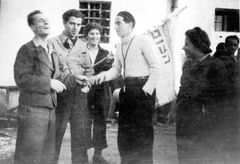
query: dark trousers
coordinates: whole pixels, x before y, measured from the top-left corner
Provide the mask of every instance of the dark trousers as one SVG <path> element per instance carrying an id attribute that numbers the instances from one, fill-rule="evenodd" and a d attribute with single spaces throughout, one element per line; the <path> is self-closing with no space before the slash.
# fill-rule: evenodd
<path id="1" fill-rule="evenodd" d="M 109 91 L 107 87 L 101 87 L 103 88 L 96 89 L 92 88 L 92 89 L 89 93 L 88 100 L 89 106 L 88 104 L 89 110 L 89 118 L 88 123 L 87 134 L 88 144 L 91 145 L 96 149 L 101 150 L 107 147 L 106 130 L 106 119 L 108 112 L 110 104 L 110 102 Z"/>
<path id="2" fill-rule="evenodd" d="M 154 96 L 147 95 L 143 92 L 142 88 L 146 81 L 147 80 L 135 80 L 126 82 L 126 88 L 125 92 L 121 88 L 120 95 L 120 105 L 118 131 L 118 147 L 120 154 L 121 160 L 121 164 L 153 164 L 153 152 L 152 154 L 154 135 L 153 131 L 152 118 L 152 113 L 154 105 L 155 100 Z"/>
<path id="3" fill-rule="evenodd" d="M 54 155 L 55 147 L 55 110 L 46 108 L 28 106 L 26 105 L 20 104 L 18 109 L 19 119 L 19 125 L 17 133 L 16 149 L 15 152 L 14 164 L 52 164 Z"/>
<path id="4" fill-rule="evenodd" d="M 67 125 L 68 121 L 70 122 L 71 145 L 71 149 L 72 157 L 71 155 L 72 163 L 75 164 L 79 164 L 87 162 L 88 159 L 87 154 L 86 138 L 87 108 L 87 96 L 85 93 L 81 93 L 80 89 L 76 89 L 72 95 L 66 95 L 64 101 L 63 99 L 59 104 L 56 111 L 56 145 L 55 164 L 58 161 L 62 142 Z M 65 100 L 67 99 L 70 101 L 66 102 Z M 61 99 L 57 100 L 61 101 Z"/>

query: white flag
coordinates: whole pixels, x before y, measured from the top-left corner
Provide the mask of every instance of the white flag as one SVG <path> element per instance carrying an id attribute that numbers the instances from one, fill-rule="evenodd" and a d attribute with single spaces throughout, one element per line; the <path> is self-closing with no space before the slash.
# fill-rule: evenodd
<path id="1" fill-rule="evenodd" d="M 174 81 L 174 72 L 173 61 L 171 53 L 169 47 L 169 43 L 168 45 L 169 37 L 168 40 L 165 31 L 166 31 L 163 27 L 163 25 L 159 25 L 150 30 L 147 31 L 147 33 L 150 38 L 154 43 L 156 45 L 158 54 L 158 58 L 161 62 L 162 64 L 161 69 L 162 67 L 162 73 L 157 83 L 156 90 L 157 103 L 156 106 L 161 106 L 170 102 L 175 98 Z"/>

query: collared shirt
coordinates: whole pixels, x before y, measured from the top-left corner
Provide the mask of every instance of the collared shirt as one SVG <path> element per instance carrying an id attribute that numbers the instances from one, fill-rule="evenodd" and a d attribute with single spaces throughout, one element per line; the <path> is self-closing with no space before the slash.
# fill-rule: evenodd
<path id="1" fill-rule="evenodd" d="M 91 67 L 91 60 L 89 55 L 86 50 L 86 43 L 82 41 L 77 37 L 77 39 L 75 45 L 71 48 L 73 49 L 66 48 L 64 45 L 64 43 L 68 37 L 67 37 L 65 33 L 63 32 L 62 34 L 56 37 L 50 39 L 49 42 L 50 42 L 59 58 L 59 64 L 60 70 L 66 74 L 68 74 L 70 73 L 74 75 L 83 75 L 84 71 L 89 68 Z"/>
<path id="2" fill-rule="evenodd" d="M 47 41 L 46 44 L 43 44 L 43 42 L 41 42 L 35 38 L 32 39 L 32 40 L 35 46 L 38 47 L 40 46 L 45 50 L 46 54 L 48 57 L 50 61 L 51 62 L 52 62 L 52 58 L 51 55 L 53 51 L 52 45 L 51 47 Z"/>
<path id="3" fill-rule="evenodd" d="M 69 38 L 66 34 L 64 30 L 61 35 L 61 38 L 63 43 L 66 49 L 67 48 L 70 52 L 71 50 L 74 46 L 77 40 L 77 37 L 71 38 Z"/>
<path id="4" fill-rule="evenodd" d="M 116 53 L 114 61 L 113 66 L 107 73 L 106 71 L 106 80 L 112 80 L 118 77 L 121 73 L 123 70 L 125 78 L 126 77 L 132 77 L 149 76 L 148 80 L 144 86 L 143 89 L 144 90 L 150 94 L 152 94 L 156 86 L 156 84 L 160 76 L 161 72 L 160 66 L 160 62 L 157 57 L 157 50 L 146 36 L 133 35 L 135 34 L 133 33 L 132 33 L 126 37 L 121 39 L 121 41 L 116 47 Z M 124 59 L 125 57 L 125 61 L 124 63 Z"/>

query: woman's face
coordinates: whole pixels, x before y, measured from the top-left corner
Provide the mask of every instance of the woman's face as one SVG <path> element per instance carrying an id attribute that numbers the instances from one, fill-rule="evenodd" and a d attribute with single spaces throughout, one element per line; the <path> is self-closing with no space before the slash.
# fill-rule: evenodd
<path id="1" fill-rule="evenodd" d="M 189 39 L 187 36 L 185 39 L 185 44 L 182 49 L 186 52 L 185 53 L 186 57 L 191 59 L 195 59 L 197 54 L 199 51 L 197 47 L 195 47 Z"/>
<path id="2" fill-rule="evenodd" d="M 88 32 L 87 39 L 89 44 L 94 45 L 98 45 L 100 41 L 101 35 L 99 30 L 97 29 L 92 29 Z"/>

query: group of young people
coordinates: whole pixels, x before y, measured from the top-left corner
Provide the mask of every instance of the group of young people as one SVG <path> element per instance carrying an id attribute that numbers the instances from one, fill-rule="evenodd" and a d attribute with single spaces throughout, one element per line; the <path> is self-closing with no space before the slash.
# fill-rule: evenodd
<path id="1" fill-rule="evenodd" d="M 78 37 L 85 16 L 78 10 L 72 9 L 65 12 L 62 17 L 64 29 L 62 34 L 48 40 L 50 26 L 47 18 L 39 9 L 28 14 L 28 24 L 34 34 L 34 38 L 19 49 L 14 66 L 14 76 L 16 83 L 20 88 L 19 107 L 18 111 L 19 121 L 14 164 L 50 164 L 58 162 L 62 141 L 68 122 L 70 122 L 71 140 L 72 163 L 84 164 L 88 163 L 87 149 L 94 147 L 93 164 L 109 163 L 102 156 L 102 150 L 107 147 L 106 132 L 106 111 L 109 107 L 109 82 L 122 76 L 122 86 L 113 92 L 119 92 L 119 104 L 118 135 L 117 142 L 122 164 L 153 164 L 153 148 L 154 134 L 152 120 L 152 114 L 155 103 L 155 86 L 161 75 L 161 66 L 157 56 L 156 48 L 146 36 L 134 34 L 134 29 L 136 22 L 132 14 L 126 11 L 122 11 L 117 14 L 114 21 L 116 31 L 121 40 L 116 46 L 116 52 L 113 58 L 108 56 L 109 52 L 100 46 L 101 26 L 96 23 L 89 23 L 84 28 L 85 42 Z M 238 111 L 226 110 L 219 105 L 229 99 L 226 94 L 230 87 L 229 80 L 231 76 L 226 69 L 226 64 L 211 55 L 210 41 L 206 32 L 198 26 L 185 32 L 185 44 L 183 48 L 185 52 L 187 59 L 183 66 L 180 89 L 176 101 L 172 107 L 172 111 L 176 111 L 176 129 L 179 163 L 199 163 L 209 161 L 219 162 L 231 158 L 231 154 L 225 152 L 219 150 L 219 159 L 212 158 L 196 141 L 204 141 L 210 133 L 214 136 L 223 135 L 224 133 L 219 133 L 219 120 L 222 120 L 224 115 L 229 114 L 238 117 Z M 104 62 L 94 65 L 105 58 Z M 224 152 L 225 156 L 220 155 Z"/>
<path id="2" fill-rule="evenodd" d="M 109 52 L 101 47 L 99 43 L 101 36 L 101 26 L 96 23 L 89 23 L 84 28 L 84 32 L 85 42 L 78 37 L 85 16 L 79 11 L 75 9 L 70 9 L 62 14 L 64 30 L 59 36 L 49 39 L 48 38 L 50 26 L 49 21 L 45 14 L 38 10 L 29 13 L 27 17 L 28 24 L 34 34 L 34 38 L 19 49 L 14 66 L 14 76 L 16 83 L 20 88 L 19 105 L 18 113 L 19 117 L 19 124 L 17 136 L 14 164 L 47 164 L 58 163 L 59 156 L 64 134 L 68 123 L 70 123 L 72 163 L 84 164 L 88 163 L 87 149 L 94 147 L 94 155 L 92 161 L 96 164 L 108 163 L 102 156 L 102 150 L 107 147 L 106 134 L 106 111 L 109 107 L 109 82 L 119 77 L 123 70 L 123 84 L 120 90 L 120 104 L 118 134 L 118 146 L 122 164 L 141 164 L 153 163 L 152 151 L 153 145 L 152 109 L 154 108 L 155 94 L 154 89 L 160 73 L 160 66 L 153 48 L 149 40 L 144 36 L 136 35 L 133 31 L 135 24 L 135 20 L 131 13 L 124 11 L 119 12 L 115 19 L 115 28 L 122 41 L 117 45 L 114 61 Z M 107 59 L 99 63 L 102 59 Z"/>

